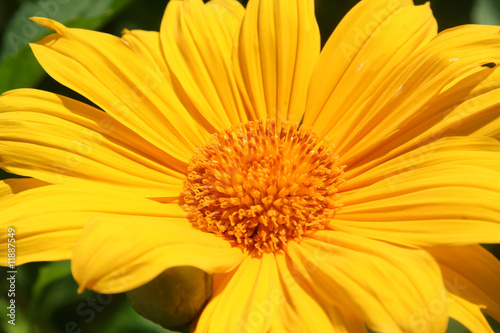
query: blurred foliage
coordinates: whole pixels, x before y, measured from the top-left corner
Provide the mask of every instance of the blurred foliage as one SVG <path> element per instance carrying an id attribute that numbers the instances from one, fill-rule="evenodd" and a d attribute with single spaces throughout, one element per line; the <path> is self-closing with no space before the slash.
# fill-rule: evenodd
<path id="1" fill-rule="evenodd" d="M 50 32 L 27 19 L 31 16 L 41 16 L 55 19 L 68 26 L 99 30 L 118 35 L 123 28 L 133 29 L 158 30 L 167 0 L 152 0 L 145 2 L 137 0 L 0 0 L 0 92 L 21 87 L 33 87 L 58 93 L 87 102 L 87 100 L 59 84 L 46 75 L 36 61 L 27 44 L 39 40 Z M 76 293 L 77 286 L 71 275 L 69 261 L 50 263 L 34 263 L 18 267 L 16 278 L 16 326 L 9 325 L 5 320 L 0 320 L 0 331 L 10 333 L 104 332 L 111 333 L 146 333 L 165 332 L 167 331 L 138 315 L 129 304 L 123 294 L 113 295 L 101 295 L 87 290 L 81 294 Z M 438 21 L 440 30 L 463 24 L 473 23 L 488 24 L 500 24 L 500 0 L 433 0 L 430 5 Z M 340 20 L 358 1 L 354 0 L 316 0 L 316 12 L 324 43 Z M 8 301 L 6 294 L 6 268 L 0 268 L 0 308 L 5 309 Z M 468 331 L 455 321 L 451 320 L 448 332 L 459 333 Z M 0 179 L 16 176 L 0 170 Z M 500 325 L 490 320 L 496 332 L 500 332 Z M 498 246 L 494 247 L 487 248 L 498 255 Z M 415 4 L 424 4 L 427 0 L 415 0 Z M 240 0 L 244 5 L 246 0 Z"/>
<path id="2" fill-rule="evenodd" d="M 93 332 L 120 333 L 161 333 L 168 332 L 159 326 L 139 316 L 128 303 L 124 294 L 110 295 L 103 295 L 87 290 L 80 294 L 76 293 L 77 285 L 71 274 L 69 261 L 47 263 L 34 263 L 17 267 L 15 295 L 16 315 L 16 325 L 12 326 L 5 320 L 0 321 L 0 331 L 8 333 L 55 333 L 59 332 L 70 333 Z M 0 308 L 5 309 L 8 301 L 8 297 L 1 297 L 0 302 Z M 7 269 L 2 268 L 0 276 L 5 282 Z M 3 291 L 8 288 L 2 287 Z"/>
<path id="3" fill-rule="evenodd" d="M 483 24 L 497 25 L 500 24 L 500 1 L 496 0 L 476 0 L 473 8 L 471 13 L 472 21 Z"/>

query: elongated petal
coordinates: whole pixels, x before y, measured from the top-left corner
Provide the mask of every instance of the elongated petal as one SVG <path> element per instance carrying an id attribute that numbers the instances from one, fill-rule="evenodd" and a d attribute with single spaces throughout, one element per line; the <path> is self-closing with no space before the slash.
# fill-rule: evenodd
<path id="1" fill-rule="evenodd" d="M 161 67 L 149 59 L 158 55 L 145 56 L 137 51 L 137 46 L 130 45 L 135 39 L 123 39 L 107 34 L 85 30 L 68 28 L 57 22 L 48 19 L 34 18 L 36 22 L 57 32 L 31 45 L 37 59 L 48 74 L 61 83 L 86 97 L 143 138 L 178 159 L 187 162 L 193 150 L 207 140 L 209 132 L 214 129 L 202 119 L 194 119 L 195 114 L 190 114 L 180 102 L 172 88 L 168 72 L 163 72 Z M 157 53 L 161 54 L 158 40 Z"/>
<path id="2" fill-rule="evenodd" d="M 157 216 L 101 216 L 87 223 L 74 248 L 72 259 L 72 269 L 73 275 L 80 287 L 80 291 L 87 288 L 104 293 L 117 293 L 131 290 L 148 282 L 168 268 L 179 266 L 192 266 L 203 270 L 210 274 L 228 272 L 238 265 L 242 257 L 242 251 L 238 248 L 232 248 L 229 242 L 210 234 L 192 228 L 189 222 L 184 218 L 185 213 L 177 204 L 157 204 L 164 207 L 165 216 Z"/>
<path id="3" fill-rule="evenodd" d="M 280 0 L 276 1 L 250 0 L 248 4 L 237 43 L 235 46 L 234 63 L 239 86 L 254 119 L 277 119 L 279 123 L 284 120 L 295 122 L 299 121 L 304 113 L 308 83 L 319 53 L 320 39 L 319 32 L 314 15 L 314 2 L 310 0 Z"/>
<path id="4" fill-rule="evenodd" d="M 500 209 L 498 205 L 500 198 L 500 173 L 499 144 L 495 139 L 483 138 L 467 138 L 446 138 L 385 163 L 360 177 L 358 182 L 354 177 L 352 187 L 341 194 L 341 201 L 345 205 L 330 224 L 330 228 L 351 232 L 368 237 L 415 246 L 462 245 L 480 243 L 495 243 L 500 241 Z"/>
<path id="5" fill-rule="evenodd" d="M 483 307 L 495 320 L 500 321 L 500 291 L 498 287 L 500 284 L 500 262 L 495 256 L 479 245 L 471 245 L 462 247 L 444 247 L 432 248 L 428 250 L 436 259 L 441 267 L 446 284 L 449 291 L 454 294 L 473 304 Z"/>
<path id="6" fill-rule="evenodd" d="M 124 218 L 133 218 L 139 216 L 169 216 L 173 206 L 178 214 L 179 208 L 175 205 L 165 205 L 149 200 L 130 195 L 123 191 L 114 191 L 97 186 L 84 187 L 72 185 L 48 185 L 25 190 L 12 195 L 2 202 L 0 209 L 1 220 L 0 225 L 5 230 L 9 227 L 13 227 L 16 231 L 16 263 L 21 264 L 34 261 L 46 261 L 70 259 L 72 250 L 84 226 L 88 223 L 102 216 L 115 215 L 117 219 Z M 6 250 L 6 232 L 0 236 L 0 245 Z M 2 250 L 0 254 L 0 262 L 4 266 L 6 257 L 6 251 Z M 27 180 L 19 181 L 15 184 L 17 188 L 26 187 Z M 13 188 L 12 180 L 2 182 L 2 189 L 6 186 Z"/>
<path id="7" fill-rule="evenodd" d="M 369 98 L 389 75 L 405 64 L 409 56 L 437 34 L 437 25 L 428 5 L 414 7 L 411 1 L 361 1 L 346 15 L 330 37 L 322 51 L 314 73 L 308 95 L 308 102 L 304 119 L 304 125 L 314 126 L 316 130 L 325 135 L 330 133 L 332 139 L 341 144 L 355 125 L 360 116 L 355 111 L 354 105 Z"/>
<path id="8" fill-rule="evenodd" d="M 482 127 L 499 116 L 500 112 L 494 105 L 499 103 L 498 91 L 475 89 L 497 70 L 483 65 L 490 62 L 496 63 L 500 62 L 500 34 L 496 26 L 463 26 L 443 32 L 426 45 L 420 48 L 409 57 L 408 61 L 387 77 L 370 99 L 358 101 L 358 105 L 351 110 L 353 126 L 345 127 L 345 121 L 338 129 L 332 128 L 332 134 L 348 130 L 348 136 L 337 146 L 342 163 L 348 165 L 348 169 L 359 168 L 356 172 L 359 174 L 379 163 L 418 146 L 442 137 L 456 135 L 467 135 Z M 474 97 L 478 97 L 473 104 L 464 103 Z"/>
<path id="9" fill-rule="evenodd" d="M 341 232 L 327 231 L 317 231 L 310 238 L 303 240 L 300 244 L 290 243 L 287 251 L 298 273 L 306 280 L 323 302 L 336 306 L 350 308 L 365 319 L 368 327 L 372 330 L 382 332 L 444 332 L 448 322 L 448 313 L 446 295 L 439 267 L 433 258 L 423 250 L 403 248 Z M 434 310 L 430 316 L 428 314 L 430 309 Z"/>
<path id="10" fill-rule="evenodd" d="M 235 0 L 217 0 L 205 4 L 200 0 L 177 0 L 169 2 L 162 22 L 161 33 L 161 41 L 166 60 L 175 78 L 174 85 L 179 92 L 179 96 L 186 96 L 181 99 L 185 105 L 193 105 L 196 111 L 218 130 L 228 128 L 235 123 L 248 121 L 233 73 L 231 58 L 233 47 L 233 41 L 238 31 L 244 12 L 243 6 Z"/>
<path id="11" fill-rule="evenodd" d="M 423 113 L 418 114 L 399 131 L 382 145 L 372 152 L 363 160 L 348 168 L 350 174 L 357 175 L 367 171 L 384 162 L 404 153 L 425 145 L 430 144 L 442 138 L 453 136 L 489 136 L 498 138 L 498 119 L 500 119 L 500 71 L 482 68 L 472 74 L 466 75 L 433 100 Z"/>
<path id="12" fill-rule="evenodd" d="M 343 332 L 347 333 L 358 332 L 366 332 L 364 321 L 360 318 L 353 317 L 353 313 L 347 310 L 342 313 L 341 309 L 345 309 L 345 306 L 338 308 L 328 305 L 323 309 L 318 299 L 310 287 L 293 268 L 293 264 L 288 256 L 277 255 L 276 259 L 283 291 L 283 298 L 275 300 L 275 303 L 278 308 L 278 315 L 271 328 L 271 332 L 329 332 L 336 333 Z"/>
<path id="13" fill-rule="evenodd" d="M 182 186 L 183 172 L 186 168 L 185 163 L 178 161 L 150 144 L 103 112 L 87 105 L 55 94 L 29 89 L 21 89 L 6 93 L 0 97 L 0 125 L 2 129 L 0 136 L 0 166 L 10 172 L 33 177 L 52 183 L 63 183 L 82 184 L 89 183 L 100 184 L 104 187 L 118 187 L 129 192 L 135 192 L 143 196 L 177 196 Z"/>
<path id="14" fill-rule="evenodd" d="M 448 303 L 450 317 L 455 319 L 467 328 L 470 332 L 485 333 L 494 333 L 491 327 L 488 323 L 481 311 L 481 307 L 474 304 L 460 297 L 451 293 L 448 293 L 449 305 Z"/>
<path id="15" fill-rule="evenodd" d="M 160 34 L 156 31 L 132 30 L 124 29 L 122 32 L 122 38 L 134 52 L 136 54 L 143 58 L 146 63 L 155 63 L 160 73 L 168 73 L 168 68 L 162 53 L 160 41 Z M 165 75 L 165 78 L 171 86 L 173 81 L 169 75 Z"/>
<path id="16" fill-rule="evenodd" d="M 394 184 L 403 182 L 420 168 L 432 166 L 456 166 L 460 165 L 465 166 L 474 166 L 493 170 L 500 171 L 500 161 L 497 160 L 500 155 L 500 142 L 495 139 L 487 137 L 445 137 L 436 140 L 407 153 L 403 154 L 362 173 L 357 175 L 355 171 L 346 171 L 346 177 L 349 181 L 342 188 L 343 192 L 351 191 L 359 188 L 368 186 L 376 183 L 385 184 L 390 187 Z"/>
<path id="17" fill-rule="evenodd" d="M 279 302 L 283 300 L 283 293 L 279 280 L 276 262 L 273 254 L 268 254 L 260 258 L 246 257 L 235 271 L 227 274 L 218 274 L 214 276 L 214 291 L 211 300 L 202 313 L 196 327 L 196 332 L 268 332 L 276 316 Z"/>
<path id="18" fill-rule="evenodd" d="M 51 183 L 44 182 L 37 179 L 31 178 L 12 178 L 10 179 L 5 179 L 0 182 L 0 204 L 5 200 L 6 200 L 18 193 L 20 193 L 30 189 L 48 185 Z"/>
<path id="19" fill-rule="evenodd" d="M 352 232 L 363 236 L 419 246 L 433 246 L 442 244 L 461 245 L 480 243 L 496 243 L 500 241 L 500 223 L 498 202 L 500 198 L 498 184 L 499 173 L 485 169 L 472 167 L 430 167 L 417 170 L 402 183 L 395 182 L 389 186 L 377 184 L 361 190 L 349 197 L 345 196 L 345 205 L 330 224 L 331 228 Z"/>

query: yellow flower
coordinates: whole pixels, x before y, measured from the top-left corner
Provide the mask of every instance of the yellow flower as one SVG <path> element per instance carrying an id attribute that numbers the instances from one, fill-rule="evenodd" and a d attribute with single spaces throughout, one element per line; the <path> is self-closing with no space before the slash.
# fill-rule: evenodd
<path id="1" fill-rule="evenodd" d="M 170 1 L 159 32 L 125 31 L 121 38 L 97 32 L 69 28 L 46 18 L 33 19 L 56 32 L 31 46 L 39 62 L 53 78 L 89 99 L 103 110 L 51 93 L 27 89 L 6 92 L 0 99 L 0 165 L 4 170 L 34 178 L 5 180 L 0 188 L 2 249 L 6 248 L 6 227 L 16 228 L 17 263 L 71 259 L 73 274 L 80 287 L 110 294 L 138 288 L 173 266 L 194 266 L 214 275 L 213 294 L 197 321 L 196 332 L 365 332 L 365 326 L 378 332 L 444 332 L 450 316 L 474 332 L 492 332 L 480 309 L 500 320 L 500 263 L 478 243 L 500 243 L 500 71 L 500 29 L 494 26 L 462 26 L 437 34 L 437 26 L 428 5 L 414 6 L 411 0 L 363 0 L 342 21 L 321 51 L 312 0 L 250 0 L 246 9 L 234 0 Z M 0 259 L 5 266 L 8 255 L 2 250 Z"/>

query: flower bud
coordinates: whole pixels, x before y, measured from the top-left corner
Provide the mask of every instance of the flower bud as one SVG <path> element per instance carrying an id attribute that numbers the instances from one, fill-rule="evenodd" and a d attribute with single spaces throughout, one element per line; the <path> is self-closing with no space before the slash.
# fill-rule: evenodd
<path id="1" fill-rule="evenodd" d="M 212 276 L 197 268 L 184 266 L 186 267 L 176 267 L 168 269 L 148 283 L 138 288 L 128 292 L 127 296 L 132 307 L 142 316 L 168 329 L 177 328 L 185 325 L 193 321 L 201 312 L 212 293 Z"/>

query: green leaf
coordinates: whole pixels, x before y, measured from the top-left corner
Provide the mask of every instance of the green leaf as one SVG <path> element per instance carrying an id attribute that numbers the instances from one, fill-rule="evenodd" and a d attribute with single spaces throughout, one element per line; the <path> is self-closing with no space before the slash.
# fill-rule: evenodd
<path id="1" fill-rule="evenodd" d="M 472 21 L 473 23 L 478 24 L 496 25 L 500 25 L 500 1 L 496 0 L 475 0 L 471 15 Z"/>
<path id="2" fill-rule="evenodd" d="M 10 299 L 6 298 L 2 298 L 0 301 L 0 308 L 5 312 L 1 314 L 5 317 L 0 320 L 0 331 L 7 333 L 15 333 L 30 332 L 29 322 L 22 311 L 21 312 L 16 305 L 15 319 L 13 322 L 11 317 L 7 316 L 7 307 L 10 306 Z M 11 323 L 8 322 L 11 321 Z"/>
<path id="3" fill-rule="evenodd" d="M 78 301 L 84 298 L 84 295 L 79 295 L 76 291 L 78 287 L 71 274 L 70 261 L 62 261 L 58 262 L 52 262 L 44 264 L 39 270 L 37 279 L 33 286 L 31 297 L 29 304 L 29 317 L 33 319 L 37 322 L 42 322 L 46 318 L 50 318 L 62 304 L 67 304 Z"/>
<path id="4" fill-rule="evenodd" d="M 68 277 L 72 279 L 71 272 L 70 261 L 61 261 L 57 262 L 51 262 L 46 264 L 40 268 L 38 277 L 32 291 L 33 298 L 31 304 L 38 305 L 44 295 L 44 292 L 49 285 L 59 282 L 60 280 Z"/>
<path id="5" fill-rule="evenodd" d="M 133 0 L 39 0 L 32 2 L 24 2 L 14 14 L 3 35 L 0 56 L 0 93 L 14 88 L 33 87 L 43 76 L 43 70 L 38 64 L 29 47 L 28 43 L 37 41 L 49 34 L 49 30 L 34 23 L 28 18 L 34 16 L 47 17 L 58 21 L 68 26 L 89 29 L 97 29 L 107 22 Z"/>
<path id="6" fill-rule="evenodd" d="M 450 317 L 449 321 L 449 325 L 446 332 L 449 333 L 467 333 L 468 331 L 464 326 L 454 319 Z"/>
<path id="7" fill-rule="evenodd" d="M 133 332 L 150 333 L 165 333 L 176 332 L 165 329 L 158 325 L 144 318 L 134 311 L 129 302 L 125 301 L 122 304 L 106 322 L 102 328 L 102 332 L 113 333 Z"/>

